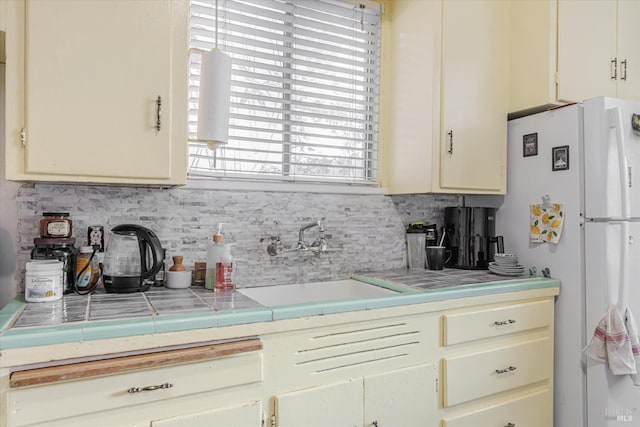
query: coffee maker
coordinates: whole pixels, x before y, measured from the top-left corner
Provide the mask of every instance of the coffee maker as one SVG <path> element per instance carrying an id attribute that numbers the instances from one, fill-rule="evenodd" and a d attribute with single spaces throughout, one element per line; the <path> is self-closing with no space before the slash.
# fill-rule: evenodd
<path id="1" fill-rule="evenodd" d="M 451 255 L 445 265 L 454 268 L 479 270 L 488 269 L 488 264 L 494 260 L 494 253 L 504 253 L 503 236 L 495 236 L 495 208 L 477 207 L 445 207 L 445 224 L 443 230 L 445 236 L 443 245 L 447 247 L 447 251 L 451 251 Z"/>

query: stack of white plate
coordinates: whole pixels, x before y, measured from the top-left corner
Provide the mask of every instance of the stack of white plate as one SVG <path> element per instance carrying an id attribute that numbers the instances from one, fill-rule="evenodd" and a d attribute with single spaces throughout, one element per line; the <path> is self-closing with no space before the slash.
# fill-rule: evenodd
<path id="1" fill-rule="evenodd" d="M 495 262 L 490 262 L 488 267 L 490 271 L 496 274 L 506 276 L 518 276 L 524 273 L 524 267 L 518 264 L 518 257 L 513 254 L 498 253 L 494 255 Z"/>

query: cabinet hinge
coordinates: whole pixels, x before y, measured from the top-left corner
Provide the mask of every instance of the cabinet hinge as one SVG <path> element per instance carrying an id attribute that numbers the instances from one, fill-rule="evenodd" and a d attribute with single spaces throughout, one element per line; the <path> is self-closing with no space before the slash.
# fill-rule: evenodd
<path id="1" fill-rule="evenodd" d="M 557 72 L 554 73 L 554 78 L 556 86 L 558 83 L 559 85 L 559 73 Z"/>
<path id="2" fill-rule="evenodd" d="M 435 389 L 436 393 L 439 393 L 439 380 L 436 376 L 435 381 Z"/>
<path id="3" fill-rule="evenodd" d="M 276 427 L 276 417 L 277 416 L 273 415 L 271 417 L 271 427 Z"/>
<path id="4" fill-rule="evenodd" d="M 26 135 L 26 128 L 22 128 L 20 134 L 20 142 L 23 148 L 24 147 L 26 146 L 27 133 Z"/>

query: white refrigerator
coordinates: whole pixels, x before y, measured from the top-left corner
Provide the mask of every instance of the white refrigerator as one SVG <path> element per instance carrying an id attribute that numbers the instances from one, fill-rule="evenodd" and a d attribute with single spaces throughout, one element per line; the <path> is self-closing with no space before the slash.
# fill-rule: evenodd
<path id="1" fill-rule="evenodd" d="M 631 122 L 640 120 L 640 104 L 602 97 L 510 121 L 508 125 L 508 167 L 507 194 L 497 212 L 496 225 L 498 235 L 503 235 L 506 252 L 517 254 L 522 265 L 528 269 L 535 267 L 539 276 L 542 269 L 549 268 L 551 277 L 561 280 L 561 289 L 555 305 L 555 343 L 554 426 L 559 427 L 608 427 L 619 426 L 640 427 L 640 387 L 634 386 L 629 376 L 613 376 L 605 364 L 583 359 L 582 350 L 589 342 L 598 323 L 605 314 L 609 305 L 616 304 L 622 309 L 628 306 L 636 318 L 640 318 L 640 129 L 635 129 Z M 564 203 L 564 227 L 558 244 L 530 242 L 530 205 L 541 204 L 546 194 L 551 203 Z"/>

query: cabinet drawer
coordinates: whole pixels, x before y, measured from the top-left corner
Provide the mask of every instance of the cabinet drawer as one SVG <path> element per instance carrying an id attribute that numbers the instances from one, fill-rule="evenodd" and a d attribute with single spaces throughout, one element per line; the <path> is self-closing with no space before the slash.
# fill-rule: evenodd
<path id="1" fill-rule="evenodd" d="M 452 357 L 448 357 L 443 360 L 444 398 L 444 407 L 451 406 L 478 398 L 551 378 L 553 363 L 552 343 L 550 337 L 546 337 L 513 345 Z"/>
<path id="2" fill-rule="evenodd" d="M 522 397 L 472 411 L 460 416 L 450 417 L 443 418 L 442 427 L 504 427 L 512 425 L 519 427 L 532 427 L 553 426 L 552 394 L 549 388 L 544 389 Z"/>
<path id="3" fill-rule="evenodd" d="M 165 400 L 198 393 L 217 390 L 227 387 L 260 382 L 263 377 L 262 352 L 254 351 L 235 355 L 196 362 L 127 372 L 118 374 L 11 389 L 7 394 L 8 412 L 8 425 L 17 426 L 52 420 L 118 408 Z M 153 387 L 170 383 L 170 388 L 161 388 L 130 393 L 128 389 L 135 388 Z"/>
<path id="4" fill-rule="evenodd" d="M 551 299 L 493 308 L 486 308 L 457 313 L 443 315 L 443 345 L 449 345 L 486 338 L 498 336 L 547 326 L 551 325 L 553 317 L 553 302 Z"/>

